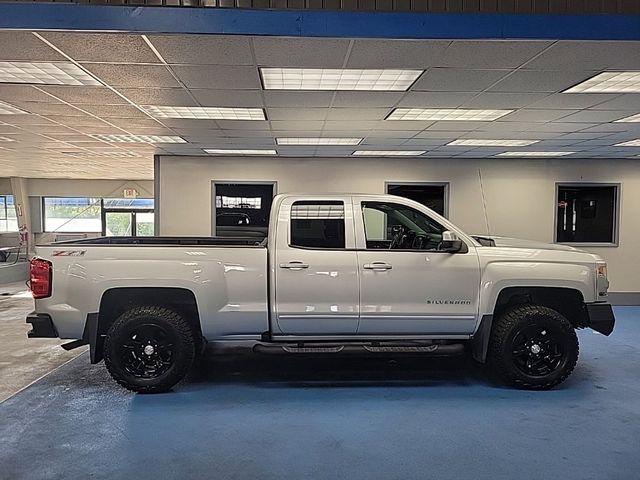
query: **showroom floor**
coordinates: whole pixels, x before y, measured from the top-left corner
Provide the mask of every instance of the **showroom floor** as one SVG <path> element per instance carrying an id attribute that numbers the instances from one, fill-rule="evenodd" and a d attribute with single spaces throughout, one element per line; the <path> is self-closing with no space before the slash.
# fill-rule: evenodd
<path id="1" fill-rule="evenodd" d="M 25 322 L 26 315 L 34 309 L 33 300 L 31 294 L 27 289 L 24 282 L 0 285 L 0 336 L 1 340 L 0 357 L 0 402 L 50 371 L 81 353 L 82 349 L 66 352 L 58 346 L 64 342 L 57 339 L 28 339 L 26 334 L 32 327 Z"/>
<path id="2" fill-rule="evenodd" d="M 617 307 L 618 327 L 609 339 L 588 331 L 580 331 L 582 354 L 574 375 L 559 389 L 547 392 L 530 392 L 507 389 L 492 383 L 468 359 L 422 359 L 339 358 L 207 357 L 188 381 L 173 393 L 152 396 L 135 395 L 120 389 L 110 380 L 102 364 L 91 366 L 85 353 L 0 405 L 0 477 L 15 479 L 48 478 L 182 478 L 191 477 L 223 479 L 378 479 L 464 479 L 473 471 L 473 479 L 632 479 L 640 469 L 640 327 L 638 307 Z"/>

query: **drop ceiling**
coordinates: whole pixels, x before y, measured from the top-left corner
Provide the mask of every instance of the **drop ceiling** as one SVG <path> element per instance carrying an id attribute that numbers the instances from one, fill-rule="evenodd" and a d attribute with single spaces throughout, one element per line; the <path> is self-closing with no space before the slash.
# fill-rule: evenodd
<path id="1" fill-rule="evenodd" d="M 1 176 L 144 179 L 153 177 L 153 155 L 207 155 L 206 151 L 274 151 L 285 157 L 350 157 L 354 151 L 381 151 L 384 157 L 391 151 L 419 152 L 420 157 L 455 158 L 501 158 L 506 162 L 531 157 L 532 152 L 561 152 L 564 158 L 640 158 L 640 117 L 640 93 L 561 93 L 605 71 L 640 71 L 640 42 L 576 41 L 460 41 L 312 39 L 266 37 L 10 31 L 0 31 L 0 64 L 23 62 L 72 66 L 85 75 L 73 85 L 0 83 L 0 162 Z M 265 90 L 259 68 L 292 69 L 403 69 L 424 71 L 406 91 Z M 511 111 L 490 121 L 485 111 Z M 422 109 L 419 115 L 402 116 L 410 109 Z M 168 136 L 173 143 L 148 143 Z M 193 118 L 171 118 L 177 111 Z M 324 137 L 343 144 L 328 145 Z"/>

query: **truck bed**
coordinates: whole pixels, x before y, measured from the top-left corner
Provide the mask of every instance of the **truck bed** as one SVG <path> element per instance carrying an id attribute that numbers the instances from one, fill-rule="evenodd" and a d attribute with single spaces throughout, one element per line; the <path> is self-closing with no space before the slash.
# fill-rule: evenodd
<path id="1" fill-rule="evenodd" d="M 97 245 L 101 246 L 118 245 L 135 246 L 133 245 L 160 246 L 204 246 L 227 247 L 266 247 L 266 238 L 254 237 L 188 237 L 166 236 L 142 237 L 121 237 L 112 236 L 108 237 L 100 237 L 76 240 L 70 240 L 59 242 L 55 242 L 48 245 Z"/>

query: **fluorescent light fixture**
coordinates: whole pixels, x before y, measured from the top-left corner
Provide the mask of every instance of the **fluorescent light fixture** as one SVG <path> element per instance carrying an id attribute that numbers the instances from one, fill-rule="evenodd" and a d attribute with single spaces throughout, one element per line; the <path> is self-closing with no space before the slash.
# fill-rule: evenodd
<path id="1" fill-rule="evenodd" d="M 603 72 L 583 82 L 564 91 L 563 93 L 640 93 L 640 71 L 619 71 L 617 72 Z"/>
<path id="2" fill-rule="evenodd" d="M 416 120 L 439 121 L 492 121 L 513 112 L 513 110 L 500 109 L 496 110 L 482 109 L 462 109 L 458 108 L 454 109 L 402 108 L 396 108 L 387 118 L 387 120 Z"/>
<path id="3" fill-rule="evenodd" d="M 114 143 L 152 143 L 150 144 L 159 143 L 188 143 L 182 137 L 178 136 L 152 135 L 139 135 L 117 134 L 93 134 L 89 136 L 98 140 Z"/>
<path id="4" fill-rule="evenodd" d="M 617 144 L 613 145 L 615 146 L 634 147 L 640 147 L 640 139 L 635 139 L 637 140 L 633 140 Z"/>
<path id="5" fill-rule="evenodd" d="M 312 68 L 268 68 L 264 67 L 260 68 L 264 89 L 293 90 L 350 90 L 373 91 L 406 91 L 425 70 L 387 69 L 334 69 Z"/>
<path id="6" fill-rule="evenodd" d="M 292 137 L 279 137 L 275 139 L 278 145 L 358 145 L 364 138 L 340 138 L 318 137 L 306 137 L 302 138 Z"/>
<path id="7" fill-rule="evenodd" d="M 447 144 L 447 146 L 476 146 L 480 147 L 485 146 L 508 146 L 512 147 L 523 146 L 528 146 L 539 142 L 539 140 L 494 140 L 472 139 L 458 139 Z"/>
<path id="8" fill-rule="evenodd" d="M 509 151 L 498 154 L 497 156 L 512 157 L 557 157 L 569 155 L 576 153 L 577 152 L 571 151 L 521 151 L 523 152 L 515 151 Z"/>
<path id="9" fill-rule="evenodd" d="M 58 85 L 102 85 L 99 81 L 89 74 L 71 62 L 0 62 L 0 83 L 16 83 L 35 84 Z"/>
<path id="10" fill-rule="evenodd" d="M 640 114 L 636 114 L 625 118 L 620 119 L 615 121 L 615 123 L 636 123 L 640 122 Z"/>
<path id="11" fill-rule="evenodd" d="M 7 137 L 1 136 L 0 137 L 0 142 L 11 142 L 15 141 L 15 139 Z"/>
<path id="12" fill-rule="evenodd" d="M 352 153 L 353 156 L 419 156 L 427 152 L 423 150 L 357 150 Z"/>
<path id="13" fill-rule="evenodd" d="M 266 120 L 263 108 L 213 107 L 151 106 L 142 106 L 146 111 L 154 117 L 165 118 L 198 119 L 227 120 Z"/>
<path id="14" fill-rule="evenodd" d="M 277 155 L 277 151 L 273 149 L 203 149 L 206 153 L 214 155 L 272 155 Z"/>
<path id="15" fill-rule="evenodd" d="M 19 109 L 15 107 L 4 102 L 0 102 L 0 115 L 19 114 L 28 114 L 28 112 Z"/>

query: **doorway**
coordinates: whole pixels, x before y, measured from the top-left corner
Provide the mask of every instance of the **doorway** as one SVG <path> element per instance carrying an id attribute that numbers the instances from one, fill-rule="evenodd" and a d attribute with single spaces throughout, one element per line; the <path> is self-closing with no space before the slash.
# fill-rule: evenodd
<path id="1" fill-rule="evenodd" d="M 246 182 L 231 183 L 213 182 L 212 187 L 213 206 L 212 225 L 212 236 L 253 236 L 263 238 L 267 236 L 271 207 L 273 198 L 276 193 L 276 186 L 275 182 L 250 183 Z"/>
<path id="2" fill-rule="evenodd" d="M 154 217 L 153 200 L 139 199 L 134 200 L 112 199 L 105 199 L 103 204 L 102 215 L 102 236 L 153 236 L 155 232 L 154 225 Z"/>
<path id="3" fill-rule="evenodd" d="M 449 183 L 435 183 L 431 182 L 417 183 L 387 182 L 386 185 L 386 193 L 410 199 L 422 204 L 444 217 L 448 217 L 448 199 Z"/>

